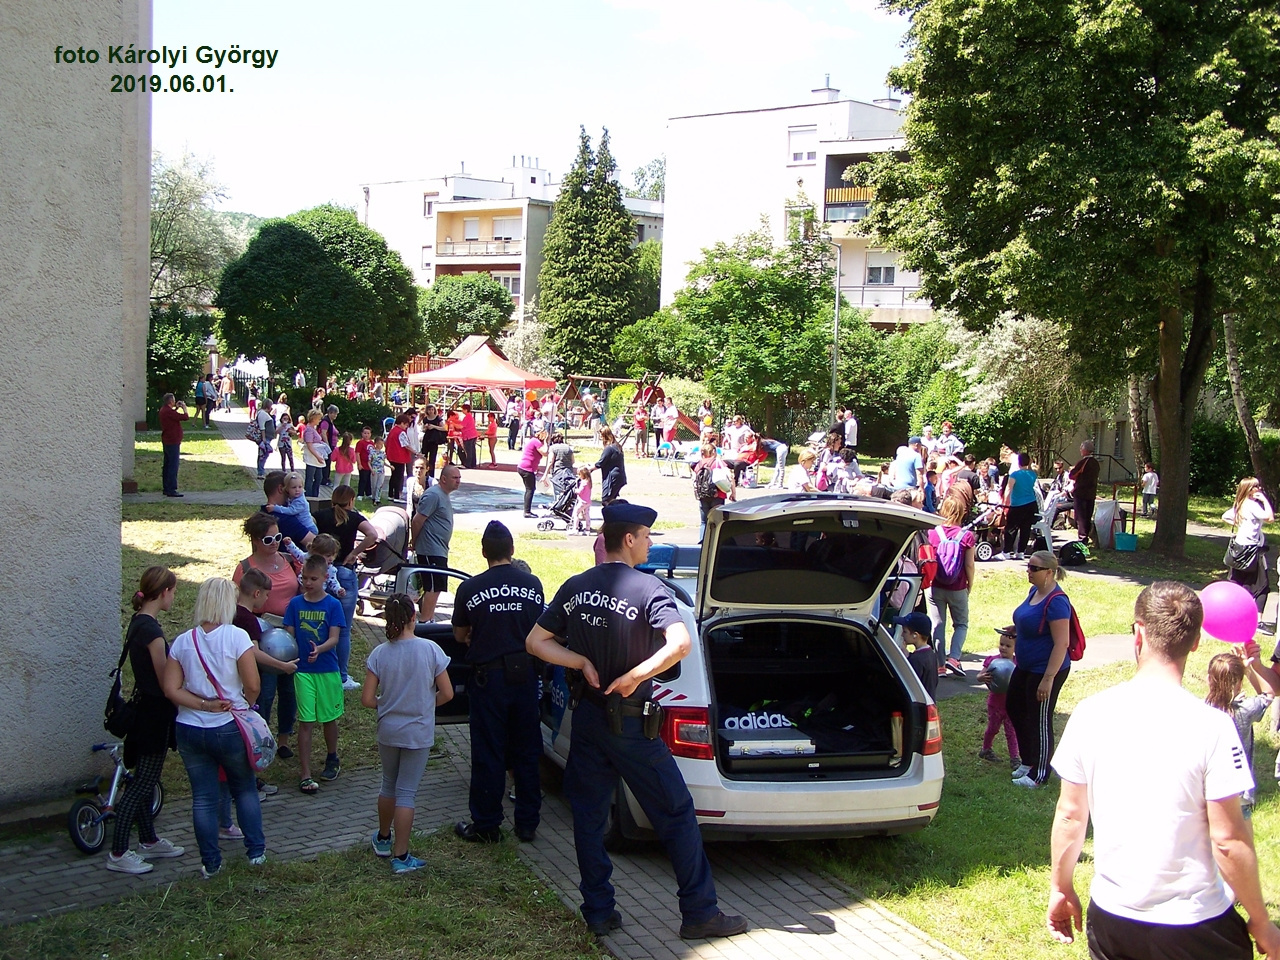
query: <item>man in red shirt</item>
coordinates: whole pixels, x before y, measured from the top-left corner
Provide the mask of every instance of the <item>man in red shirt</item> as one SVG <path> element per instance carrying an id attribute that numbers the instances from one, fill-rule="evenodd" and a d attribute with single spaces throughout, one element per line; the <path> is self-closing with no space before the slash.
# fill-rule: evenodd
<path id="1" fill-rule="evenodd" d="M 164 497 L 183 497 L 177 488 L 180 449 L 183 437 L 182 422 L 190 418 L 184 403 L 177 402 L 173 393 L 166 393 L 162 399 L 159 414 L 163 455 L 162 476 L 162 486 Z"/>

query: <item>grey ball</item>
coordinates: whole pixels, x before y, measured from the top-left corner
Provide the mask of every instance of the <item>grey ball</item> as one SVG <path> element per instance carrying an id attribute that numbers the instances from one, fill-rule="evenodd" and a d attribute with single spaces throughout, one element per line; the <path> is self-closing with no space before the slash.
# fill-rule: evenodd
<path id="1" fill-rule="evenodd" d="M 1009 690 L 1010 679 L 1015 668 L 1013 661 L 1005 659 L 995 659 L 986 669 L 990 676 L 986 683 L 987 687 L 994 693 L 1005 693 Z"/>
<path id="2" fill-rule="evenodd" d="M 288 662 L 299 658 L 298 646 L 294 638 L 284 628 L 271 628 L 263 632 L 260 643 L 260 649 L 275 659 Z M 266 672 L 279 673 L 276 669 L 265 666 L 261 668 Z"/>

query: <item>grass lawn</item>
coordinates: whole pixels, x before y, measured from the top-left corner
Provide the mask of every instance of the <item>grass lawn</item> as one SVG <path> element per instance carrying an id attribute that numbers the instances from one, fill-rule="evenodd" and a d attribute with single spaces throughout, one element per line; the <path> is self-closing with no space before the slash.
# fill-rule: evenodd
<path id="1" fill-rule="evenodd" d="M 905 837 L 791 844 L 789 852 L 860 890 L 967 957 L 1015 960 L 1087 957 L 1083 938 L 1070 948 L 1053 943 L 1043 925 L 1049 873 L 1049 838 L 1057 788 L 1056 777 L 1048 787 L 1034 792 L 1011 787 L 1007 765 L 984 763 L 975 757 L 986 721 L 984 696 L 974 695 L 943 700 L 939 706 L 943 725 L 946 778 L 940 811 L 932 827 Z M 1280 798 L 1272 775 L 1277 741 L 1263 722 L 1257 728 L 1254 767 L 1259 787 L 1254 819 L 1264 892 L 1273 916 L 1280 905 Z M 1078 673 L 1068 680 L 1059 702 L 1056 729 L 1060 732 L 1071 710 L 1084 697 L 1132 676 L 1132 664 L 1119 663 Z M 1190 661 L 1186 686 L 1201 697 L 1207 692 L 1204 680 L 1209 657 L 1228 648 L 1208 639 Z M 1076 873 L 1076 886 L 1087 906 L 1087 888 L 1092 875 L 1090 838 Z M 1001 734 L 994 745 L 1001 757 L 1007 749 Z M 1139 787 L 1134 802 L 1142 801 Z"/>
<path id="2" fill-rule="evenodd" d="M 179 471 L 179 490 L 220 491 L 251 489 L 255 485 L 250 472 L 241 465 L 219 431 L 215 429 L 204 431 L 197 427 L 188 427 L 182 443 Z M 135 478 L 140 492 L 161 492 L 162 449 L 158 430 L 137 434 L 135 446 Z"/>
<path id="3" fill-rule="evenodd" d="M 364 846 L 311 861 L 253 867 L 229 862 L 215 880 L 190 879 L 93 910 L 0 929 L 0 956 L 48 960 L 91 957 L 190 960 L 197 958 L 270 958 L 274 960 L 329 960 L 354 957 L 555 958 L 601 957 L 593 939 L 556 897 L 517 858 L 512 845 L 477 846 L 439 835 L 415 839 L 411 849 L 430 864 L 412 875 L 392 876 L 387 860 L 378 859 Z"/>

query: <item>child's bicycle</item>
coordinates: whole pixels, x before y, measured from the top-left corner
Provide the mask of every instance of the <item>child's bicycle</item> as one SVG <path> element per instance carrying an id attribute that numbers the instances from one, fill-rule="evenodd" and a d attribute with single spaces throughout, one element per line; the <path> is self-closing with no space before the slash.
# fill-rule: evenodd
<path id="1" fill-rule="evenodd" d="M 105 778 L 100 776 L 76 790 L 76 794 L 91 794 L 75 800 L 68 814 L 68 828 L 73 842 L 80 851 L 90 855 L 98 853 L 104 845 L 106 837 L 106 823 L 115 816 L 115 804 L 134 775 L 123 764 L 123 743 L 113 741 L 96 744 L 92 747 L 92 752 L 108 751 L 116 767 L 107 792 L 103 794 L 101 788 Z M 159 814 L 164 802 L 163 786 L 157 781 L 153 792 L 151 810 L 153 817 Z"/>

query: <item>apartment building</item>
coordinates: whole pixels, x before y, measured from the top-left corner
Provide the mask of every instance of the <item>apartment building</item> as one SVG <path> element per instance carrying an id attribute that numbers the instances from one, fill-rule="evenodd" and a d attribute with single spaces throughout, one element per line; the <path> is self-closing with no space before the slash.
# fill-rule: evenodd
<path id="1" fill-rule="evenodd" d="M 391 248 L 399 252 L 420 286 L 428 286 L 439 276 L 486 272 L 499 281 L 512 294 L 520 318 L 525 303 L 537 296 L 537 279 L 542 264 L 544 239 L 560 186 L 535 157 L 513 157 L 511 166 L 490 177 L 460 173 L 436 178 L 363 184 L 359 212 L 363 222 L 383 235 Z M 624 201 L 635 222 L 637 243 L 647 239 L 663 239 L 663 203 L 629 198 Z"/>
<path id="2" fill-rule="evenodd" d="M 927 320 L 933 313 L 927 301 L 918 300 L 919 274 L 901 269 L 897 255 L 856 235 L 856 222 L 864 217 L 873 198 L 869 189 L 850 186 L 841 176 L 847 167 L 879 154 L 903 149 L 901 103 L 889 98 L 868 103 L 842 98 L 829 82 L 812 92 L 810 102 L 795 105 L 670 118 L 668 125 L 665 233 L 661 300 L 668 305 L 685 281 L 689 263 L 698 260 L 703 249 L 758 227 L 765 216 L 777 242 L 785 239 L 787 222 L 799 198 L 815 208 L 839 250 L 840 288 L 848 304 L 871 310 L 871 323 L 884 327 Z"/>

